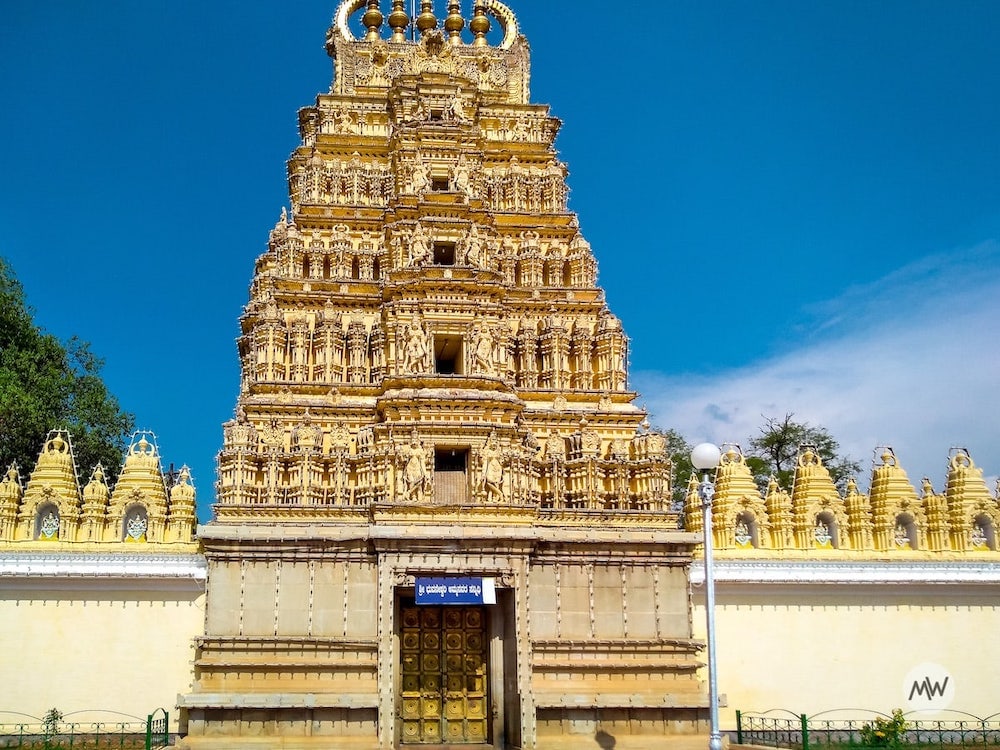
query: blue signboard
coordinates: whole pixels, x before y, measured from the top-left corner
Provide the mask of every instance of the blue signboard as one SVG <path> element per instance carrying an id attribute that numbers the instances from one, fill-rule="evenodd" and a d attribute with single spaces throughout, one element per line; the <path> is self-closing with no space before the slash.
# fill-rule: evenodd
<path id="1" fill-rule="evenodd" d="M 496 604 L 495 578 L 464 577 L 418 578 L 415 581 L 415 600 L 417 605 L 451 605 Z"/>

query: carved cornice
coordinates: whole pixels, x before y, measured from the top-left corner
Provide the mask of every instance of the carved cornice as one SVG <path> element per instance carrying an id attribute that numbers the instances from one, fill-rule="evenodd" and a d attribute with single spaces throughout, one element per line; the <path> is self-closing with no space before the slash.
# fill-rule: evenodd
<path id="1" fill-rule="evenodd" d="M 0 585 L 7 585 L 11 579 L 87 579 L 94 580 L 129 579 L 146 583 L 157 581 L 187 581 L 203 587 L 206 577 L 206 563 L 204 557 L 198 554 L 150 554 L 128 553 L 99 554 L 64 552 L 36 552 L 24 553 L 8 552 L 0 554 Z"/>
<path id="2" fill-rule="evenodd" d="M 988 562 L 944 561 L 939 562 L 841 561 L 775 561 L 726 560 L 714 562 L 714 577 L 717 585 L 771 585 L 804 584 L 813 585 L 838 584 L 875 585 L 879 584 L 988 585 L 1000 585 L 1000 564 Z M 691 584 L 700 585 L 704 582 L 704 565 L 702 560 L 695 560 L 691 567 Z"/>
<path id="3" fill-rule="evenodd" d="M 328 708 L 378 708 L 377 693 L 347 693 L 343 692 L 331 693 L 248 693 L 190 693 L 179 696 L 179 706 L 183 708 L 198 708 L 247 709 L 251 708 L 272 709 L 290 709 L 303 708 L 307 709 Z"/>

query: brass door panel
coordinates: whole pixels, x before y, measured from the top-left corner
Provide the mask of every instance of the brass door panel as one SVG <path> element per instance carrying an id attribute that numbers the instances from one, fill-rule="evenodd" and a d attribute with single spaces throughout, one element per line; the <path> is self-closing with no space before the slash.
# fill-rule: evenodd
<path id="1" fill-rule="evenodd" d="M 403 606 L 401 610 L 401 695 L 402 744 L 484 744 L 487 740 L 487 689 L 485 611 L 482 606 Z"/>

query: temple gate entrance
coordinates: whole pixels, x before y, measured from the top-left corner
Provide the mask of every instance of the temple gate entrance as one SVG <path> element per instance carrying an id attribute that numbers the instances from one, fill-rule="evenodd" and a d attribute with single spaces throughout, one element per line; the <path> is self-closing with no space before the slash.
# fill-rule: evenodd
<path id="1" fill-rule="evenodd" d="M 486 614 L 484 606 L 415 606 L 412 601 L 401 606 L 401 735 L 402 744 L 486 744 L 488 737 L 487 725 L 488 685 L 487 663 Z"/>

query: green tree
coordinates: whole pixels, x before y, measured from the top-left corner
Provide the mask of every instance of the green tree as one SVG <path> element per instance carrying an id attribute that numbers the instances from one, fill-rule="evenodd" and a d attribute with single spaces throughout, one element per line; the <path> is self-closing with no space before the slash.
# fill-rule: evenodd
<path id="1" fill-rule="evenodd" d="M 669 500 L 671 511 L 680 514 L 678 521 L 680 528 L 684 528 L 684 508 L 687 495 L 689 479 L 694 471 L 690 458 L 690 453 L 693 446 L 687 439 L 674 429 L 665 429 L 657 427 L 653 430 L 662 435 L 666 442 L 666 452 L 670 459 L 671 463 L 670 477 L 671 489 Z"/>
<path id="2" fill-rule="evenodd" d="M 825 428 L 812 426 L 807 423 L 794 421 L 792 413 L 786 413 L 783 418 L 767 417 L 758 435 L 750 440 L 747 463 L 760 485 L 765 486 L 773 474 L 783 488 L 790 490 L 800 447 L 810 446 L 821 459 L 838 488 L 843 490 L 849 478 L 861 471 L 860 463 L 840 454 L 840 445 Z"/>
<path id="3" fill-rule="evenodd" d="M 671 461 L 671 507 L 675 510 L 682 510 L 686 498 L 688 482 L 693 470 L 690 459 L 691 445 L 680 433 L 673 429 L 658 430 L 666 440 L 666 449 Z"/>
<path id="4" fill-rule="evenodd" d="M 0 470 L 16 461 L 23 474 L 33 468 L 44 440 L 51 429 L 62 428 L 70 432 L 79 470 L 86 473 L 100 461 L 112 479 L 119 472 L 126 440 L 134 427 L 134 417 L 121 409 L 117 401 L 108 391 L 99 374 L 104 363 L 90 352 L 88 344 L 74 337 L 64 344 L 35 325 L 31 308 L 27 305 L 22 287 L 5 259 L 0 258 Z"/>

